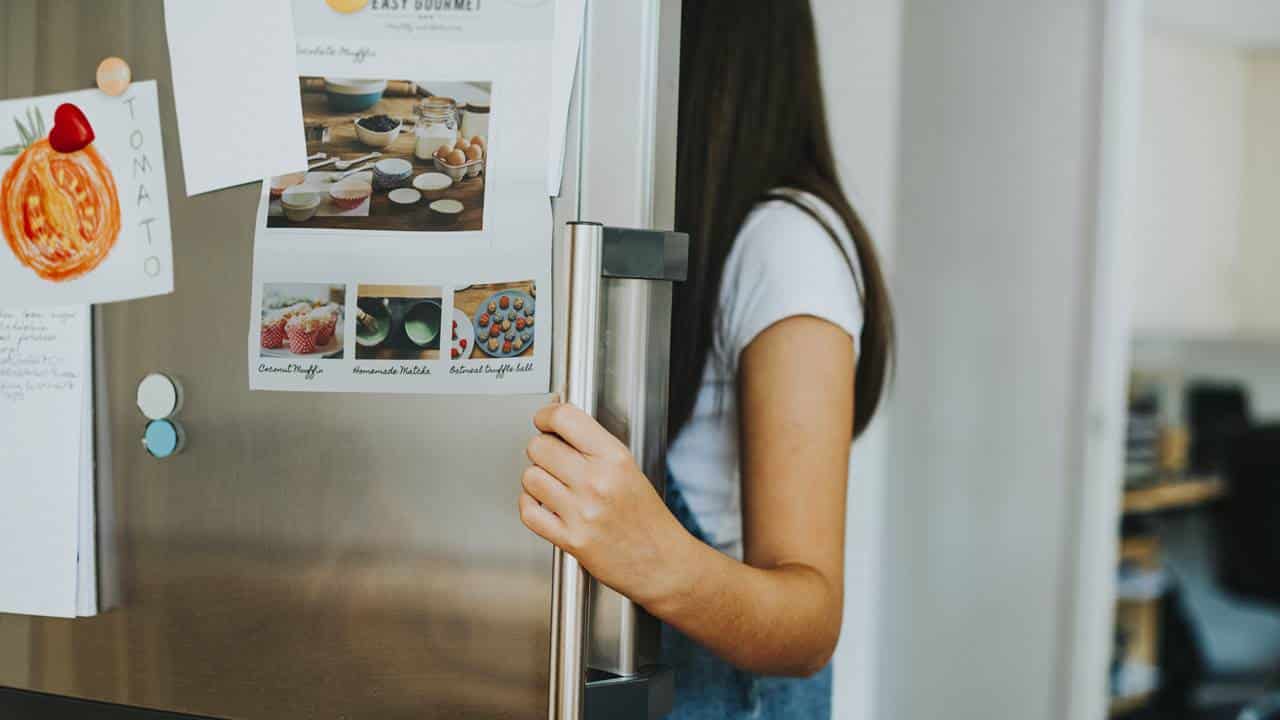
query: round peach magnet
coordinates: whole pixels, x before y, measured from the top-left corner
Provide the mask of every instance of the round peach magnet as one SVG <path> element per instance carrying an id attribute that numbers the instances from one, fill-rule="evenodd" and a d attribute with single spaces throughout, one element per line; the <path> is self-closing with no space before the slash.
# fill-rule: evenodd
<path id="1" fill-rule="evenodd" d="M 335 11 L 341 13 L 351 13 L 356 12 L 364 8 L 367 4 L 367 0 L 326 0 L 327 4 Z"/>
<path id="2" fill-rule="evenodd" d="M 103 59 L 97 68 L 96 79 L 98 87 L 104 92 L 112 96 L 118 96 L 124 93 L 131 81 L 131 69 L 127 62 L 120 58 L 115 56 Z"/>

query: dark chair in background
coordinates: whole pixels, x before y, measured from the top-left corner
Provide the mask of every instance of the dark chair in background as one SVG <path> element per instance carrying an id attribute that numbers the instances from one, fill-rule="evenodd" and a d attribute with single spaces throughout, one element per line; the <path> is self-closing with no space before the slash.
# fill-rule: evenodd
<path id="1" fill-rule="evenodd" d="M 1195 381 L 1188 386 L 1186 394 L 1186 410 L 1191 440 L 1189 463 L 1193 475 L 1209 475 L 1224 472 L 1229 455 L 1229 446 L 1233 438 L 1248 430 L 1252 423 L 1248 392 L 1242 384 L 1225 382 Z"/>
<path id="2" fill-rule="evenodd" d="M 1252 600 L 1280 606 L 1280 423 L 1256 427 L 1229 438 L 1225 472 L 1227 491 L 1215 515 L 1218 580 L 1228 591 Z"/>
<path id="3" fill-rule="evenodd" d="M 1250 600 L 1280 606 L 1280 423 L 1256 427 L 1225 437 L 1225 475 L 1227 491 L 1215 514 L 1218 580 L 1227 591 Z M 1243 710 L 1237 720 L 1280 720 L 1280 691 L 1275 691 L 1256 700 Z"/>

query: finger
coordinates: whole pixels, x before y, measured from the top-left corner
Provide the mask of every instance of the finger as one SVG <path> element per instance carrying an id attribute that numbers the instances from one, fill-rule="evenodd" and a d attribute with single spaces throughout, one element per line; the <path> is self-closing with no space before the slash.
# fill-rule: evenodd
<path id="1" fill-rule="evenodd" d="M 521 480 L 523 490 L 562 519 L 573 506 L 574 497 L 568 487 L 541 467 L 534 465 L 527 468 L 522 475 Z"/>
<path id="2" fill-rule="evenodd" d="M 519 499 L 519 507 L 522 523 L 530 530 L 544 539 L 559 547 L 563 547 L 566 534 L 566 529 L 563 521 L 550 510 L 541 504 L 532 496 L 527 493 L 522 493 Z"/>
<path id="3" fill-rule="evenodd" d="M 584 454 L 595 456 L 602 456 L 616 451 L 621 448 L 621 443 L 598 423 L 595 418 L 574 405 L 562 403 L 545 406 L 534 415 L 534 425 L 544 433 L 553 433 Z"/>
<path id="4" fill-rule="evenodd" d="M 586 462 L 581 453 L 554 435 L 542 434 L 533 438 L 527 446 L 526 453 L 532 463 L 541 467 L 564 484 L 573 486 L 572 478 L 577 476 Z"/>

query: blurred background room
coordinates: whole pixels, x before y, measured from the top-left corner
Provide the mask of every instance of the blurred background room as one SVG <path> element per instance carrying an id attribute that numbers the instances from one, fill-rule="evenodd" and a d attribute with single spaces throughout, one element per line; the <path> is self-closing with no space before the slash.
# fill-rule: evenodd
<path id="1" fill-rule="evenodd" d="M 1235 718 L 1241 705 L 1258 701 L 1258 718 L 1280 711 L 1280 702 L 1266 702 L 1267 693 L 1280 691 L 1280 439 L 1280 286 L 1275 279 L 1280 257 L 1280 35 L 1275 2 L 1236 7 L 1184 1 L 1151 3 L 1143 34 L 1141 112 L 1133 235 L 1137 248 L 1121 556 L 1112 676 L 1113 716 L 1139 718 Z"/>
<path id="2" fill-rule="evenodd" d="M 889 409 L 855 450 L 851 488 L 845 627 L 836 662 L 836 718 L 919 720 L 938 718 L 1280 718 L 1280 629 L 1280 267 L 1280 9 L 1276 0 L 816 0 L 833 129 L 846 183 L 891 269 L 901 344 Z"/>

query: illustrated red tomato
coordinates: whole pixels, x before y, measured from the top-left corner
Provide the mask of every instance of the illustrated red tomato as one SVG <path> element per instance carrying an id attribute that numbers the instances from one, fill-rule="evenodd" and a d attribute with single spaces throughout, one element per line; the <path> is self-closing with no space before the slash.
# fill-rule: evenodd
<path id="1" fill-rule="evenodd" d="M 459 344 L 461 348 L 461 349 L 465 350 L 467 348 L 468 342 L 466 338 L 463 338 L 459 340 Z"/>
<path id="2" fill-rule="evenodd" d="M 501 328 L 496 324 L 490 325 L 490 330 L 489 335 L 494 338 L 498 337 L 501 333 Z"/>
<path id="3" fill-rule="evenodd" d="M 482 313 L 479 319 L 479 323 L 481 327 L 485 327 L 489 325 L 490 321 L 490 316 L 486 313 Z"/>
<path id="4" fill-rule="evenodd" d="M 515 324 L 517 330 L 523 330 L 526 325 L 526 320 L 522 317 L 518 317 Z"/>
<path id="5" fill-rule="evenodd" d="M 499 306 L 503 309 L 507 309 L 510 305 L 510 297 L 506 295 L 502 295 L 499 300 Z"/>
<path id="6" fill-rule="evenodd" d="M 451 351 L 451 358 L 457 360 L 460 356 L 460 352 L 458 348 L 452 348 Z"/>
<path id="7" fill-rule="evenodd" d="M 112 249 L 119 234 L 121 212 L 114 179 L 108 167 L 93 147 L 88 145 L 72 152 L 59 152 L 52 147 L 48 139 L 39 139 L 26 148 L 6 171 L 0 184 L 0 222 L 11 250 L 21 263 L 46 280 L 59 281 L 78 277 L 96 268 Z"/>
<path id="8" fill-rule="evenodd" d="M 512 345 L 511 341 L 505 341 L 502 345 L 502 353 L 510 353 L 512 350 Z"/>

